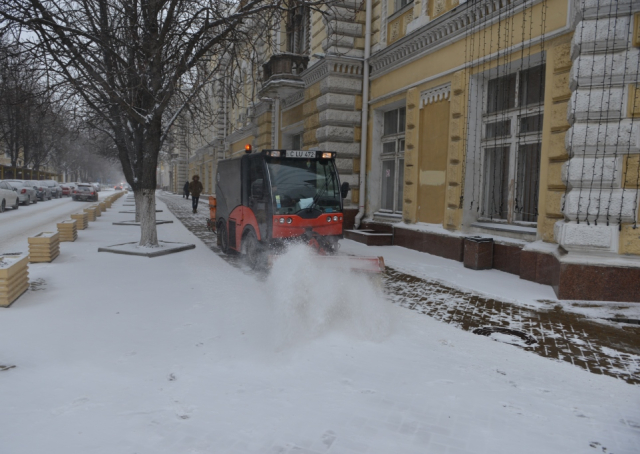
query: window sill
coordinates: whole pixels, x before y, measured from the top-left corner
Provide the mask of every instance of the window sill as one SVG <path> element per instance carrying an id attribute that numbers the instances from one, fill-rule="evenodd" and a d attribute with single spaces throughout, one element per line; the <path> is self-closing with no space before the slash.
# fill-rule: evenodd
<path id="1" fill-rule="evenodd" d="M 537 235 L 537 228 L 533 227 L 526 227 L 518 225 L 497 223 L 483 222 L 476 222 L 471 224 L 472 227 L 493 231 L 507 232 L 515 234 L 528 235 L 534 236 Z"/>
<path id="2" fill-rule="evenodd" d="M 377 220 L 391 222 L 398 222 L 402 221 L 402 214 L 380 211 L 376 211 L 373 215 L 374 220 Z"/>

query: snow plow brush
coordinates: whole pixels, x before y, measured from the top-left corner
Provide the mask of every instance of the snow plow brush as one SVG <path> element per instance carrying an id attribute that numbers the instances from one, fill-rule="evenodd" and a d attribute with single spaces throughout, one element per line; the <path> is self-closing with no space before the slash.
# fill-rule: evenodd
<path id="1" fill-rule="evenodd" d="M 360 257 L 352 256 L 330 255 L 315 255 L 312 259 L 314 263 L 324 267 L 341 270 L 373 274 L 382 274 L 385 270 L 385 266 L 383 257 Z M 279 255 L 268 255 L 267 268 L 271 269 L 273 265 L 278 259 Z"/>
<path id="2" fill-rule="evenodd" d="M 328 255 L 319 255 L 319 256 L 313 258 L 320 263 L 326 262 L 326 266 L 341 269 L 376 274 L 383 273 L 385 270 L 385 266 L 383 257 L 362 257 L 350 256 Z"/>

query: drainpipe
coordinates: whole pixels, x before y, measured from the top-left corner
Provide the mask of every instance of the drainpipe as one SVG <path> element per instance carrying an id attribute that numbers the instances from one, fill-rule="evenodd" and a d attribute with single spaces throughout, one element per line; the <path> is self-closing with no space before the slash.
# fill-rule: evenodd
<path id="1" fill-rule="evenodd" d="M 280 117 L 280 98 L 276 98 L 273 102 L 275 119 L 274 117 L 272 120 L 274 123 L 274 141 L 273 148 L 278 149 L 279 145 L 280 121 L 279 123 Z"/>
<path id="2" fill-rule="evenodd" d="M 372 6 L 372 0 L 366 0 L 365 46 L 363 66 L 364 70 L 363 75 L 362 107 L 361 124 L 361 139 L 360 162 L 359 187 L 359 210 L 356 216 L 354 228 L 358 229 L 365 212 L 365 197 L 366 165 L 367 149 L 368 127 L 369 78 L 369 68 L 368 59 L 370 58 L 371 38 Z"/>

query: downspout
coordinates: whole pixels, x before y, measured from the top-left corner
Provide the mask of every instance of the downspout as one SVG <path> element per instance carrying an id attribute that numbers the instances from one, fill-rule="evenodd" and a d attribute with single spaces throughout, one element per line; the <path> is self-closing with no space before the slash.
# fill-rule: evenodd
<path id="1" fill-rule="evenodd" d="M 362 111 L 361 120 L 361 139 L 360 162 L 359 187 L 359 201 L 358 203 L 359 209 L 355 219 L 354 229 L 358 229 L 365 212 L 365 194 L 366 168 L 368 129 L 369 75 L 369 65 L 368 61 L 370 57 L 371 40 L 372 4 L 372 0 L 366 0 L 365 44 L 364 54 L 363 69 Z"/>
<path id="2" fill-rule="evenodd" d="M 272 119 L 274 125 L 274 129 L 273 148 L 279 149 L 279 145 L 280 141 L 279 142 L 280 116 L 280 98 L 275 98 L 273 102 L 274 108 L 274 112 L 275 118 Z"/>

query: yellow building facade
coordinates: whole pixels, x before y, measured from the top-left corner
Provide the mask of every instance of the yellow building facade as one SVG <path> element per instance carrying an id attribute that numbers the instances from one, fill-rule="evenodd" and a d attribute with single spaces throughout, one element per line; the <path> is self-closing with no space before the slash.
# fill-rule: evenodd
<path id="1" fill-rule="evenodd" d="M 640 3 L 630 0 L 474 0 L 371 0 L 328 5 L 323 14 L 296 3 L 274 32 L 271 45 L 262 49 L 261 65 L 240 65 L 229 73 L 243 88 L 230 99 L 219 97 L 216 139 L 222 144 L 209 161 L 204 157 L 189 164 L 191 171 L 215 173 L 215 162 L 242 153 L 247 142 L 257 150 L 273 148 L 335 150 L 341 179 L 351 184 L 344 215 L 358 228 L 390 233 L 392 243 L 465 262 L 473 252 L 468 237 L 480 237 L 490 245 L 490 267 L 553 286 L 561 299 L 640 301 L 640 232 L 637 228 L 640 178 L 640 62 Z M 355 230 L 346 236 L 358 240 L 362 239 Z"/>

